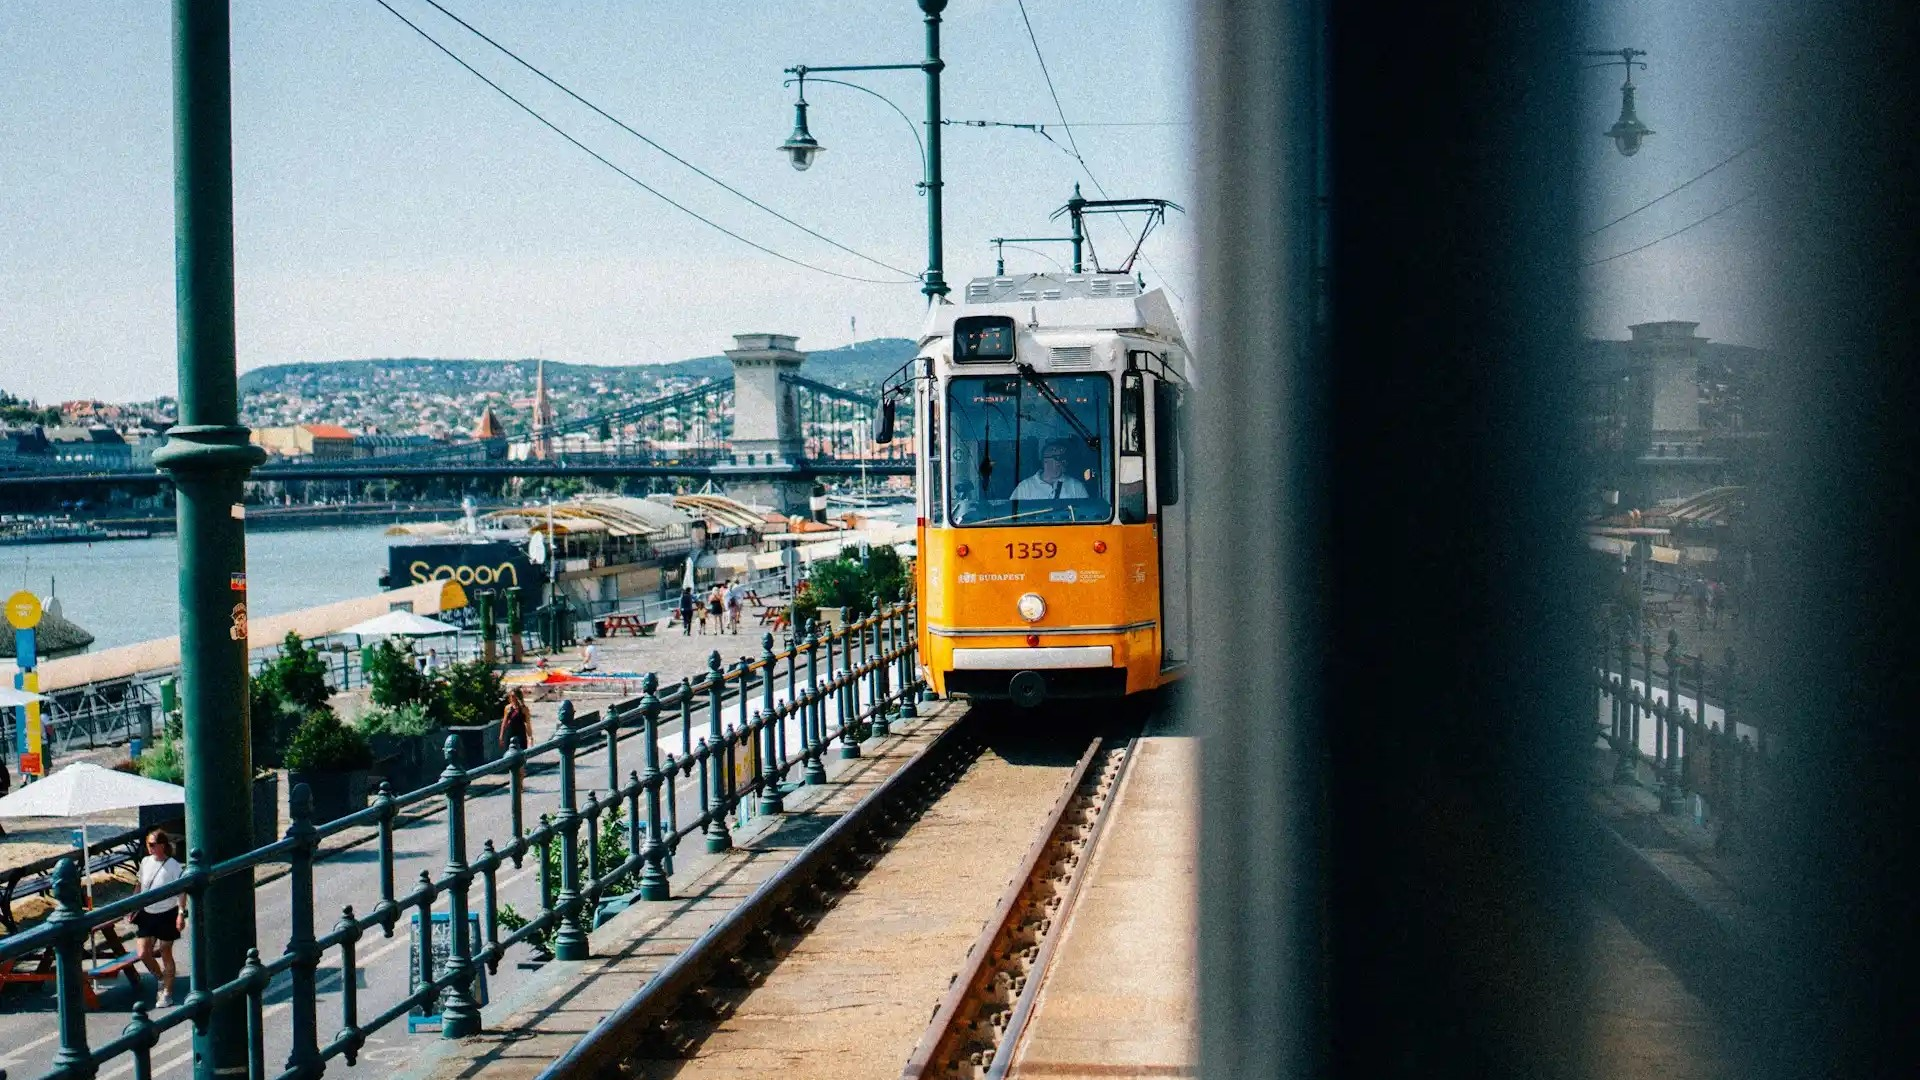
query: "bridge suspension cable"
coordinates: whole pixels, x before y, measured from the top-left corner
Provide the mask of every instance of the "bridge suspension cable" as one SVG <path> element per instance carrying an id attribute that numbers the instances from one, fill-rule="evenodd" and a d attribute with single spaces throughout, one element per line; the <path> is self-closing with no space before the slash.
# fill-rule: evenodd
<path id="1" fill-rule="evenodd" d="M 668 205 L 718 232 L 772 257 L 799 267 L 839 279 L 871 284 L 894 285 L 919 280 L 917 276 L 899 279 L 880 279 L 844 273 L 816 265 L 783 253 L 746 237 L 679 202 L 635 176 L 569 133 L 473 66 L 385 0 L 374 1 L 471 74 L 547 128 L 630 182 Z"/>

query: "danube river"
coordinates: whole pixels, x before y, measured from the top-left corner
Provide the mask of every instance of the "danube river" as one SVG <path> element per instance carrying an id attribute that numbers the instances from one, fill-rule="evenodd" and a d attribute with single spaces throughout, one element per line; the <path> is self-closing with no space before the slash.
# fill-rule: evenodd
<path id="1" fill-rule="evenodd" d="M 24 587 L 44 597 L 51 591 L 58 597 L 64 616 L 96 636 L 95 650 L 170 636 L 179 632 L 177 537 L 170 535 L 143 540 L 108 541 L 91 544 L 24 545 L 0 548 L 0 594 Z M 265 531 L 248 535 L 247 559 L 250 609 L 254 616 L 267 616 L 378 593 L 390 542 L 383 525 L 289 531 Z"/>

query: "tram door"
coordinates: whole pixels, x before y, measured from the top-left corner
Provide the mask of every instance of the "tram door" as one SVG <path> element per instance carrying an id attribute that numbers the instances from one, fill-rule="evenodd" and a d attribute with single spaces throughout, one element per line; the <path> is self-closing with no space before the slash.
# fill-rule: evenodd
<path id="1" fill-rule="evenodd" d="M 1163 670 L 1186 663 L 1191 651 L 1191 584 L 1189 570 L 1189 501 L 1185 473 L 1183 395 L 1179 386 L 1157 377 L 1152 381 L 1154 470 L 1160 556 L 1161 610 L 1163 646 Z"/>

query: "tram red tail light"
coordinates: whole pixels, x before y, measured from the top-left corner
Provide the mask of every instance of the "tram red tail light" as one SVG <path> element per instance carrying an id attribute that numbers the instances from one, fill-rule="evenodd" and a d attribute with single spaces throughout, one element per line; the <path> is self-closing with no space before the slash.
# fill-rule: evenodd
<path id="1" fill-rule="evenodd" d="M 1107 546 L 1104 540 L 1095 540 L 1092 545 L 1095 553 L 1099 554 L 1103 554 L 1107 551 Z"/>
<path id="2" fill-rule="evenodd" d="M 1030 634 L 1026 636 L 1026 644 L 1030 647 L 1037 647 L 1039 643 L 1039 636 L 1036 634 Z"/>
<path id="3" fill-rule="evenodd" d="M 956 545 L 955 552 L 958 557 L 965 557 L 969 555 L 970 551 L 969 546 L 963 543 Z"/>

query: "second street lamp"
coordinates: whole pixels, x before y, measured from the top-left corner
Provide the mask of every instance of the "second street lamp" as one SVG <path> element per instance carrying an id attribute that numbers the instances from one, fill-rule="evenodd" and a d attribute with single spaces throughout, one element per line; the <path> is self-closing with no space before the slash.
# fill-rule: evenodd
<path id="1" fill-rule="evenodd" d="M 1622 105 L 1619 119 L 1603 134 L 1612 139 L 1620 155 L 1630 157 L 1637 153 L 1646 137 L 1655 133 L 1637 118 L 1635 107 L 1635 88 L 1632 83 L 1632 71 L 1635 65 L 1644 69 L 1648 66 L 1635 58 L 1647 55 L 1645 51 L 1632 48 L 1624 48 L 1616 50 L 1585 50 L 1579 55 L 1594 57 L 1618 57 L 1627 72 L 1622 88 Z M 1611 63 L 1596 66 L 1611 67 Z"/>
<path id="2" fill-rule="evenodd" d="M 925 75 L 927 136 L 922 152 L 923 178 L 920 185 L 927 198 L 927 268 L 922 277 L 922 291 L 932 303 L 949 292 L 943 273 L 940 74 L 944 66 L 939 53 L 940 22 L 947 0 L 917 0 L 925 18 L 926 57 L 920 63 L 812 67 L 800 65 L 787 69 L 799 85 L 794 131 L 779 148 L 796 170 L 805 171 L 823 149 L 810 133 L 806 122 L 805 79 L 809 73 L 908 70 L 919 70 Z"/>

